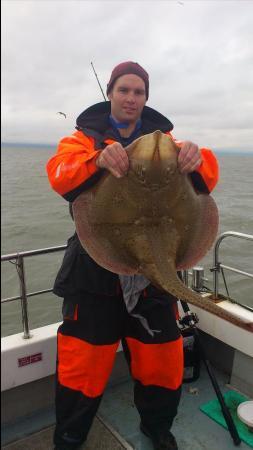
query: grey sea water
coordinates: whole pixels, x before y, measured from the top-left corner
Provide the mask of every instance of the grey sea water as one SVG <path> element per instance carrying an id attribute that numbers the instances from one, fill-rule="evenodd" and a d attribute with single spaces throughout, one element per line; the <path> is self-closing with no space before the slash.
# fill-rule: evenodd
<path id="1" fill-rule="evenodd" d="M 55 246 L 65 244 L 67 239 L 74 231 L 74 226 L 68 212 L 68 203 L 53 191 L 49 184 L 45 169 L 46 162 L 55 152 L 54 147 L 33 145 L 2 145 L 2 244 L 1 255 L 22 251 Z M 220 219 L 219 233 L 231 230 L 253 235 L 253 152 L 248 154 L 238 153 L 217 153 L 220 167 L 220 181 L 213 194 L 219 209 Z M 25 259 L 25 270 L 27 281 L 27 291 L 32 292 L 52 287 L 55 277 L 63 256 L 63 252 L 55 254 L 32 257 Z M 34 328 L 56 322 L 61 320 L 61 299 L 51 294 L 45 294 L 29 298 L 29 319 L 30 327 Z M 227 265 L 236 267 L 247 272 L 253 272 L 253 243 L 237 239 L 227 238 L 222 244 L 220 254 L 222 262 Z M 226 276 L 230 296 L 246 305 L 253 307 L 253 280 L 227 272 Z M 2 335 L 6 336 L 21 331 L 22 327 L 20 301 L 2 304 Z M 1 264 L 2 278 L 2 298 L 19 295 L 19 286 L 15 265 L 5 261 Z M 199 265 L 205 266 L 205 276 L 210 280 L 205 284 L 211 288 L 212 276 L 209 269 L 212 265 L 212 252 L 209 253 Z M 224 284 L 220 280 L 221 292 L 225 293 Z"/>

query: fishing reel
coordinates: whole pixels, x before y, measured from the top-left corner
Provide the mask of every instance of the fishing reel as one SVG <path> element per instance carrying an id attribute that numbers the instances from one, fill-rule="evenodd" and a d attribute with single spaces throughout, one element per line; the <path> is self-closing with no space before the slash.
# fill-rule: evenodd
<path id="1" fill-rule="evenodd" d="M 196 325 L 199 321 L 199 319 L 196 313 L 190 312 L 192 311 L 187 311 L 186 313 L 185 311 L 185 316 L 179 319 L 179 323 L 183 328 L 187 327 L 191 327 Z"/>

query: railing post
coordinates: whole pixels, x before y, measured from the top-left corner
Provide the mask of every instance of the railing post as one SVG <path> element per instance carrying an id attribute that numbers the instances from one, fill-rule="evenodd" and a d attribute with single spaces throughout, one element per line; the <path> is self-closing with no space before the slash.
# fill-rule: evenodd
<path id="1" fill-rule="evenodd" d="M 215 246 L 214 253 L 214 266 L 212 270 L 213 270 L 213 278 L 214 294 L 214 298 L 217 299 L 218 299 L 219 293 L 219 279 L 220 265 L 218 261 L 218 253 L 220 242 L 220 240 L 218 240 Z"/>
<path id="2" fill-rule="evenodd" d="M 192 289 L 198 292 L 201 292 L 203 288 L 204 274 L 204 267 L 194 266 L 192 270 L 193 274 L 192 285 Z"/>
<path id="3" fill-rule="evenodd" d="M 188 270 L 183 270 L 182 272 L 182 276 L 184 284 L 188 287 L 188 282 L 189 284 L 188 277 Z"/>
<path id="4" fill-rule="evenodd" d="M 17 270 L 19 278 L 20 286 L 21 307 L 22 309 L 22 319 L 23 325 L 24 339 L 27 339 L 31 337 L 30 334 L 29 330 L 28 313 L 28 306 L 26 288 L 25 277 L 24 266 L 23 257 L 19 255 L 18 254 L 17 261 Z"/>

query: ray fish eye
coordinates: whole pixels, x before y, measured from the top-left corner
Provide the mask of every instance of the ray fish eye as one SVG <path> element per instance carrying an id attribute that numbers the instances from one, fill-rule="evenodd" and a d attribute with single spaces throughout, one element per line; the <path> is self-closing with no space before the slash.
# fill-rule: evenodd
<path id="1" fill-rule="evenodd" d="M 141 182 L 145 182 L 145 180 L 146 168 L 141 165 L 139 165 L 136 167 L 136 171 L 137 175 Z"/>
<path id="2" fill-rule="evenodd" d="M 165 177 L 166 181 L 169 181 L 170 180 L 172 175 L 174 174 L 175 170 L 174 166 L 172 165 L 170 165 L 166 167 L 165 172 Z"/>

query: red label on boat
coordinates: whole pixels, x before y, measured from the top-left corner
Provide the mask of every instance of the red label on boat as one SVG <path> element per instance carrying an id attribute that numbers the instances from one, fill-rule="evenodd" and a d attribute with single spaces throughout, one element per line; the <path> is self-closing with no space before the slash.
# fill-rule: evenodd
<path id="1" fill-rule="evenodd" d="M 23 357 L 18 359 L 18 367 L 21 367 L 30 364 L 38 362 L 42 360 L 42 354 L 41 352 L 39 353 Z"/>

